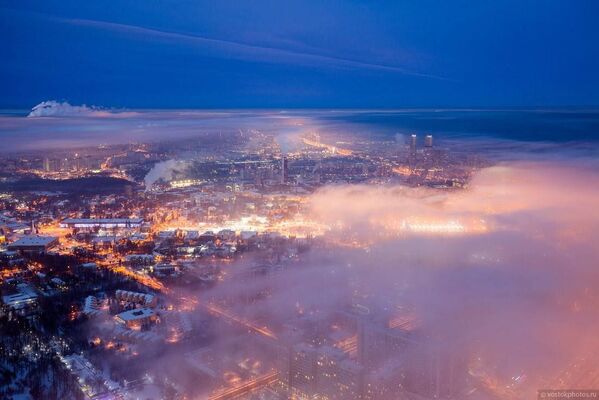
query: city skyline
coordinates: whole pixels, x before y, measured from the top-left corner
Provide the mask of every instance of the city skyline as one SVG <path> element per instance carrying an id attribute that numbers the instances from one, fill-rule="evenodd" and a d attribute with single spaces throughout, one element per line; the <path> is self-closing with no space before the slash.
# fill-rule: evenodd
<path id="1" fill-rule="evenodd" d="M 0 399 L 15 400 L 513 400 L 599 397 L 599 207 L 599 33 L 597 1 L 469 1 L 207 1 L 203 0 L 43 1 L 0 2 L 0 278 Z"/>

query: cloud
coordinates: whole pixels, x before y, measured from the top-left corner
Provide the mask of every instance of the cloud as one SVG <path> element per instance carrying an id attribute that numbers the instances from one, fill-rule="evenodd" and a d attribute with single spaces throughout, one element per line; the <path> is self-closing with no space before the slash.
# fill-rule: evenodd
<path id="1" fill-rule="evenodd" d="M 53 100 L 44 101 L 33 107 L 29 114 L 27 116 L 28 118 L 47 117 L 95 117 L 99 118 L 110 117 L 127 117 L 135 115 L 137 114 L 133 112 L 118 112 L 104 109 L 94 106 L 88 106 L 84 105 L 78 106 L 72 105 L 67 102 L 60 102 Z"/>
<path id="2" fill-rule="evenodd" d="M 483 169 L 475 175 L 467 188 L 461 191 L 441 192 L 433 189 L 396 186 L 343 185 L 326 187 L 316 193 L 311 200 L 311 208 L 314 219 L 364 236 L 375 237 L 413 233 L 441 233 L 475 234 L 501 229 L 518 229 L 529 231 L 535 227 L 529 219 L 535 217 L 539 223 L 541 219 L 547 224 L 558 224 L 566 233 L 566 225 L 570 235 L 584 235 L 589 233 L 599 219 L 599 212 L 593 205 L 599 201 L 597 187 L 599 178 L 591 168 L 577 167 L 566 163 L 516 162 Z M 577 203 L 572 202 L 572 193 L 577 193 Z"/>
<path id="3" fill-rule="evenodd" d="M 68 116 L 89 115 L 95 111 L 94 107 L 89 107 L 85 105 L 79 106 L 73 106 L 66 102 L 59 102 L 52 100 L 48 101 L 44 101 L 33 107 L 27 117 L 32 118 L 37 117 L 60 116 Z"/>
<path id="4" fill-rule="evenodd" d="M 230 57 L 247 60 L 264 62 L 295 63 L 303 63 L 309 65 L 323 65 L 338 68 L 369 69 L 403 74 L 422 78 L 438 80 L 449 80 L 448 78 L 432 74 L 423 73 L 404 68 L 400 66 L 345 58 L 332 55 L 327 55 L 289 49 L 250 44 L 238 41 L 216 38 L 186 33 L 175 32 L 127 24 L 96 20 L 84 19 L 76 19 L 53 17 L 48 17 L 68 24 L 92 27 L 132 35 L 138 35 L 145 38 L 152 37 L 171 41 L 186 42 L 197 46 L 201 46 L 207 51 L 212 51 L 230 58 Z"/>

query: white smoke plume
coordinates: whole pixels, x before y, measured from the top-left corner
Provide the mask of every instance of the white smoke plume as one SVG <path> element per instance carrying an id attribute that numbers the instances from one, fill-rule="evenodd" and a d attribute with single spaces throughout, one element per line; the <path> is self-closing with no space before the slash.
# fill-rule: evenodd
<path id="1" fill-rule="evenodd" d="M 147 174 L 144 179 L 146 190 L 150 190 L 153 184 L 161 179 L 167 181 L 172 179 L 178 174 L 189 168 L 190 164 L 188 161 L 171 159 L 166 161 L 160 162 L 155 164 L 153 168 Z"/>
<path id="2" fill-rule="evenodd" d="M 28 115 L 29 118 L 38 117 L 65 116 L 75 116 L 85 114 L 93 113 L 99 110 L 93 106 L 89 107 L 85 105 L 78 106 L 74 106 L 66 102 L 60 102 L 53 100 L 42 102 L 32 108 L 31 112 Z"/>
<path id="3" fill-rule="evenodd" d="M 101 118 L 112 117 L 119 118 L 136 116 L 138 112 L 124 111 L 119 111 L 101 108 L 96 106 L 88 106 L 84 104 L 79 106 L 73 105 L 65 101 L 63 102 L 59 102 L 55 100 L 48 100 L 40 103 L 32 108 L 30 112 L 27 116 L 28 118 L 49 117 L 88 117 Z"/>

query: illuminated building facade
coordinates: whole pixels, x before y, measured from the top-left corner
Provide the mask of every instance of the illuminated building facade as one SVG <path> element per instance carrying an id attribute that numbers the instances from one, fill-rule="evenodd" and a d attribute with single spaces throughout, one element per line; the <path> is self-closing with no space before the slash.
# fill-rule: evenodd
<path id="1" fill-rule="evenodd" d="M 59 240 L 56 237 L 48 236 L 30 235 L 32 236 L 25 236 L 12 243 L 8 245 L 8 249 L 12 251 L 17 251 L 31 253 L 41 253 L 46 251 L 58 245 Z"/>
<path id="2" fill-rule="evenodd" d="M 157 315 L 152 309 L 148 308 L 140 308 L 126 311 L 116 315 L 115 320 L 116 322 L 124 325 L 128 328 L 134 330 L 139 330 L 147 328 L 152 324 L 157 321 Z"/>
<path id="3" fill-rule="evenodd" d="M 61 221 L 60 226 L 63 228 L 68 228 L 80 230 L 110 229 L 112 230 L 119 229 L 136 229 L 141 227 L 144 222 L 142 218 L 107 218 L 73 219 L 69 218 Z"/>
<path id="4" fill-rule="evenodd" d="M 410 137 L 409 146 L 410 144 L 410 149 L 413 153 L 414 152 L 416 151 L 417 143 L 417 136 L 416 134 L 412 134 Z"/>

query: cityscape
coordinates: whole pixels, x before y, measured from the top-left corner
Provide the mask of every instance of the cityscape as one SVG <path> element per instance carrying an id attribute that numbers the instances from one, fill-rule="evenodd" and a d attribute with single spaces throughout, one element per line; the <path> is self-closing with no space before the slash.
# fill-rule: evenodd
<path id="1" fill-rule="evenodd" d="M 7 90 L 0 98 L 0 399 L 155 400 L 352 400 L 507 400 L 561 398 L 585 399 L 599 397 L 599 207 L 599 111 L 597 94 L 569 85 L 520 105 L 517 96 L 503 98 L 477 92 L 479 84 L 440 74 L 426 56 L 415 63 L 398 56 L 391 65 L 382 50 L 398 51 L 392 43 L 371 51 L 383 60 L 358 61 L 359 53 L 371 45 L 360 20 L 374 37 L 399 29 L 381 15 L 410 15 L 417 20 L 429 14 L 418 7 L 379 5 L 377 10 L 350 2 L 333 2 L 322 12 L 339 22 L 348 18 L 357 25 L 348 31 L 307 20 L 304 27 L 294 16 L 323 17 L 314 8 L 290 3 L 292 17 L 273 3 L 210 5 L 199 2 L 176 6 L 123 4 L 123 13 L 98 9 L 94 1 L 81 9 L 69 2 L 46 6 L 26 1 L 22 7 L 0 7 L 10 44 L 9 61 L 0 71 Z M 198 67 L 218 80 L 221 68 L 235 84 L 253 78 L 251 95 L 246 98 L 221 81 L 222 96 L 208 88 L 204 98 L 189 96 L 186 85 L 174 80 L 166 96 L 155 96 L 107 81 L 131 74 L 169 80 L 151 68 L 169 67 L 172 76 Z M 115 58 L 96 62 L 90 69 L 112 68 L 93 78 L 104 82 L 111 99 L 96 85 L 84 86 L 88 53 L 82 45 L 93 44 L 101 57 L 135 52 L 148 63 L 135 70 Z M 82 57 L 73 70 L 18 69 L 38 48 L 38 41 L 69 58 Z M 583 2 L 555 2 L 560 8 L 542 11 L 542 19 L 561 18 L 587 26 Z M 331 55 L 308 45 L 314 32 L 332 35 L 318 43 L 343 51 L 337 40 L 357 41 L 351 56 Z M 8 82 L 22 74 L 53 77 L 69 99 L 65 101 L 51 83 L 34 90 L 29 84 Z M 407 104 L 385 85 L 414 85 L 433 94 L 429 98 L 406 94 Z M 382 94 L 383 107 L 367 89 L 339 82 L 359 78 Z M 524 44 L 503 38 L 515 52 L 537 49 L 533 33 Z M 220 18 L 241 23 L 236 39 L 215 37 L 228 32 Z M 425 49 L 438 34 L 428 28 L 413 37 Z M 72 35 L 74 56 L 59 46 L 64 28 Z M 25 18 L 39 21 L 36 39 L 21 28 Z M 184 33 L 198 22 L 185 14 L 202 11 L 202 32 Z M 578 70 L 583 76 L 599 60 L 596 50 Z M 447 95 L 446 85 L 464 85 L 463 93 Z M 153 45 L 175 58 L 152 58 Z M 509 77 L 515 93 L 526 95 L 517 78 Z M 481 7 L 473 16 L 492 14 L 496 9 Z M 236 94 L 240 103 L 222 100 Z M 554 32 L 537 20 L 542 32 Z M 268 15 L 267 28 L 259 22 Z"/>

